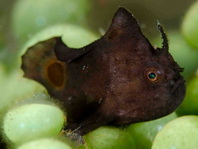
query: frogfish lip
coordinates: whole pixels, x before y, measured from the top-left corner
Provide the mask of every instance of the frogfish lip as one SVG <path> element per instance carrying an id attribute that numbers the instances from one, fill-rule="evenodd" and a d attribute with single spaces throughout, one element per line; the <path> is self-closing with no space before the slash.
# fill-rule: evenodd
<path id="1" fill-rule="evenodd" d="M 175 100 L 174 99 L 175 105 L 175 106 L 179 106 L 183 100 L 185 96 L 186 88 L 185 81 L 181 75 L 175 82 L 174 80 L 174 83 L 172 87 L 171 92 Z"/>
<path id="2" fill-rule="evenodd" d="M 171 83 L 173 87 L 172 88 L 171 92 L 173 93 L 180 88 L 186 87 L 185 86 L 185 79 L 184 81 L 183 77 L 181 77 L 175 81 L 172 81 Z M 185 93 L 185 90 L 184 91 Z"/>

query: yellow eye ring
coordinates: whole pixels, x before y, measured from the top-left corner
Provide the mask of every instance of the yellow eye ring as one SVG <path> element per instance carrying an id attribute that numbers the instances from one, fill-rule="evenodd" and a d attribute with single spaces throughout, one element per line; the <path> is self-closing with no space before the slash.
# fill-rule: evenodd
<path id="1" fill-rule="evenodd" d="M 150 72 L 147 74 L 147 78 L 151 81 L 156 81 L 158 77 L 157 74 L 153 72 Z"/>
<path id="2" fill-rule="evenodd" d="M 160 80 L 158 79 L 162 77 L 160 77 L 161 75 L 161 74 L 159 70 L 155 68 L 150 68 L 146 69 L 145 73 L 145 77 L 150 81 L 154 82 Z"/>

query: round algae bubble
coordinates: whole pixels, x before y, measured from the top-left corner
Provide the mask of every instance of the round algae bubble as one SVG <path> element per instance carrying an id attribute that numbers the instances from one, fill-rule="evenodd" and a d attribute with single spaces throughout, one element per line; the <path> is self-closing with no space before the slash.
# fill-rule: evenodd
<path id="1" fill-rule="evenodd" d="M 18 107 L 14 108 L 7 112 L 7 113 L 4 118 L 3 125 L 3 129 L 5 134 L 11 141 L 15 143 L 19 143 L 23 142 L 42 137 L 45 137 L 54 136 L 58 134 L 62 128 L 64 123 L 65 119 L 63 112 L 57 107 L 51 105 L 39 104 L 28 104 L 26 105 L 22 105 Z"/>
<path id="2" fill-rule="evenodd" d="M 125 131 L 117 128 L 109 127 L 101 127 L 91 132 L 84 136 L 84 137 L 86 144 L 87 149 L 126 149 L 128 148 L 133 149 L 135 148 L 134 143 L 134 141 L 132 137 Z"/>
<path id="3" fill-rule="evenodd" d="M 152 145 L 154 138 L 159 131 L 163 128 L 165 124 L 174 119 L 178 117 L 177 116 L 176 113 L 173 113 L 167 116 L 156 120 L 145 122 L 138 123 L 134 124 L 131 124 L 127 129 L 128 132 L 133 136 L 135 143 L 135 144 L 137 148 L 146 149 L 150 149 Z"/>
<path id="4" fill-rule="evenodd" d="M 180 117 L 170 122 L 166 125 L 164 127 L 157 135 L 154 140 L 153 144 L 152 149 L 197 149 L 198 145 L 198 116 L 182 116 L 184 117 Z"/>
<path id="5" fill-rule="evenodd" d="M 77 26 L 69 24 L 60 24 L 49 27 L 43 30 L 34 36 L 28 41 L 24 47 L 21 52 L 21 55 L 25 53 L 29 47 L 30 47 L 38 43 L 39 42 L 47 40 L 54 37 L 62 36 L 64 43 L 68 46 L 72 48 L 80 48 L 85 46 L 94 41 L 98 38 L 97 35 L 96 35 L 87 29 Z"/>
<path id="6" fill-rule="evenodd" d="M 68 22 L 78 24 L 85 24 L 88 12 L 90 9 L 90 5 L 89 0 L 37 0 L 18 0 L 15 5 L 13 10 L 12 17 L 13 26 L 13 30 L 16 36 L 23 40 L 28 38 L 32 35 L 44 28 L 58 23 L 63 23 Z"/>
<path id="7" fill-rule="evenodd" d="M 196 1 L 189 9 L 186 14 L 183 21 L 182 26 L 182 33 L 185 38 L 189 44 L 197 48 L 198 48 L 198 26 L 197 28 L 198 20 L 198 1 Z"/>
<path id="8" fill-rule="evenodd" d="M 65 143 L 55 139 L 51 138 L 43 138 L 45 139 L 41 139 L 29 142 L 22 145 L 17 148 L 18 149 L 36 149 L 34 148 L 39 149 L 72 149 L 72 147 Z"/>
<path id="9" fill-rule="evenodd" d="M 36 82 L 22 77 L 23 75 L 22 71 L 16 70 L 18 71 L 14 71 L 10 74 L 9 75 L 5 73 L 1 75 L 3 75 L 1 79 L 0 77 L 0 96 L 1 94 L 0 101 L 0 111 L 8 107 L 9 107 L 16 102 L 23 99 L 28 96 L 34 92 L 40 91 L 44 91 L 45 89 L 43 86 L 37 83 Z"/>

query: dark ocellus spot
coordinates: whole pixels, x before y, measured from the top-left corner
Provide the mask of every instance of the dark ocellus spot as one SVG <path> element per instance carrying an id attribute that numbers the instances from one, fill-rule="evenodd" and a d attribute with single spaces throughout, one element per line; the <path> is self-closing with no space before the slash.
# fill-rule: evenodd
<path id="1" fill-rule="evenodd" d="M 64 67 L 62 66 L 63 65 L 57 62 L 55 62 L 48 66 L 47 71 L 48 77 L 50 82 L 57 87 L 61 87 L 63 84 L 65 79 L 64 72 Z"/>

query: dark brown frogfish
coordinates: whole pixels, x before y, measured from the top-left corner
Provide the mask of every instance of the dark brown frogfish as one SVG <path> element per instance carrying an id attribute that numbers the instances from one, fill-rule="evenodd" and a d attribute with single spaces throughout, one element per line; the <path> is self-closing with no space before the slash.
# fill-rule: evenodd
<path id="1" fill-rule="evenodd" d="M 162 27 L 158 24 L 158 28 L 162 35 L 163 44 L 161 48 L 154 48 L 142 33 L 137 21 L 126 8 L 120 7 L 115 14 L 111 24 L 104 36 L 92 43 L 79 49 L 74 49 L 67 46 L 61 39 L 61 37 L 57 37 L 44 41 L 38 43 L 28 49 L 26 53 L 22 56 L 22 67 L 25 77 L 35 80 L 45 86 L 51 96 L 57 99 L 62 103 L 66 110 L 68 123 L 65 129 L 71 130 L 80 135 L 83 135 L 103 125 L 111 124 L 112 125 L 122 125 L 151 120 L 165 116 L 174 111 L 180 104 L 184 98 L 185 92 L 185 82 L 181 74 L 182 70 L 170 54 L 168 50 L 168 41 Z"/>

